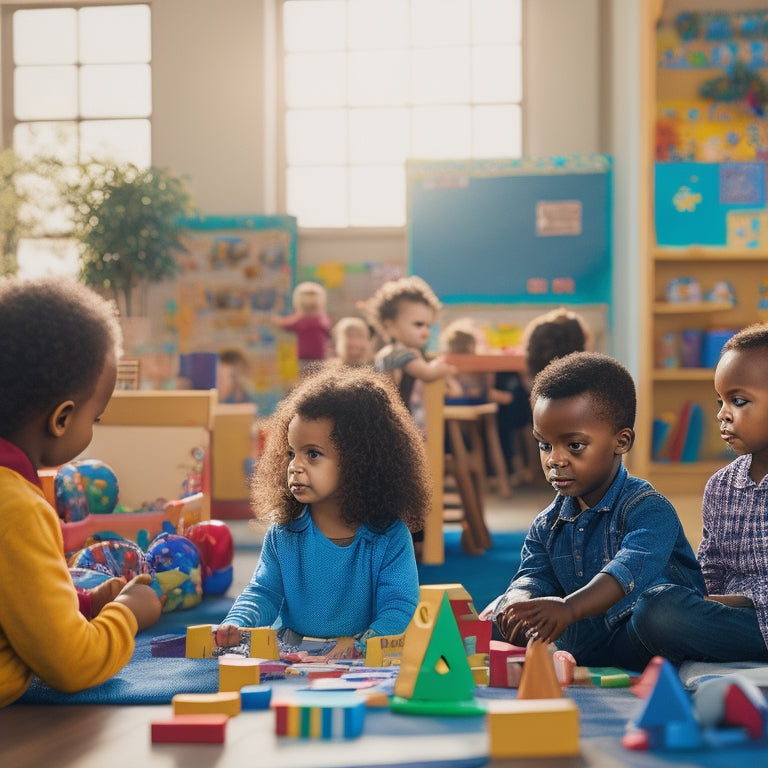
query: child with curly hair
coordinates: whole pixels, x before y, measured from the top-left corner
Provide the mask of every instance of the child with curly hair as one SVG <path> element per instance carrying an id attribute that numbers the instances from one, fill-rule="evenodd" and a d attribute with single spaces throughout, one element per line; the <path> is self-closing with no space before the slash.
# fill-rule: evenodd
<path id="1" fill-rule="evenodd" d="M 90 621 L 79 608 L 79 601 L 65 558 L 60 518 L 43 494 L 37 470 L 67 463 L 84 450 L 91 441 L 94 425 L 106 407 L 115 385 L 122 336 L 112 306 L 86 287 L 59 278 L 28 281 L 5 278 L 0 281 L 0 327 L 4 336 L 0 349 L 0 707 L 11 703 L 25 693 L 34 673 L 54 688 L 71 693 L 102 683 L 120 670 L 132 657 L 135 633 L 159 620 L 163 606 L 144 574 L 124 586 L 111 579 L 105 589 L 91 595 Z"/>
<path id="2" fill-rule="evenodd" d="M 409 529 L 420 529 L 431 502 L 431 485 L 422 438 L 388 378 L 365 368 L 333 367 L 309 375 L 281 402 L 269 422 L 267 442 L 252 484 L 252 504 L 257 517 L 271 521 L 253 577 L 214 634 L 218 646 L 227 647 L 240 644 L 239 627 L 280 626 L 280 642 L 295 646 L 305 636 L 335 640 L 331 658 L 345 658 L 357 655 L 367 637 L 402 633 L 412 617 L 419 598 L 417 568 Z"/>
<path id="3" fill-rule="evenodd" d="M 427 283 L 417 276 L 409 276 L 383 284 L 365 304 L 372 325 L 387 343 L 376 355 L 374 362 L 375 369 L 390 374 L 398 388 L 403 401 L 421 429 L 425 430 L 425 419 L 421 389 L 416 382 L 430 382 L 455 374 L 456 367 L 445 362 L 442 355 L 428 361 L 423 354 L 431 337 L 431 329 L 441 305 L 437 297 Z"/>

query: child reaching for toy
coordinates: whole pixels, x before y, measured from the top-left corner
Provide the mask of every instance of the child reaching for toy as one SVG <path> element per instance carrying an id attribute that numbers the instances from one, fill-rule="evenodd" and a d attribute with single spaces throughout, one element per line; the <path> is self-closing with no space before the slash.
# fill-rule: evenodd
<path id="1" fill-rule="evenodd" d="M 431 485 L 422 438 L 388 378 L 364 368 L 331 367 L 309 375 L 281 402 L 269 422 L 267 442 L 252 484 L 252 502 L 257 517 L 271 521 L 253 577 L 214 634 L 218 647 L 240 644 L 239 627 L 279 626 L 280 642 L 296 645 L 304 636 L 336 640 L 330 658 L 345 658 L 358 655 L 367 637 L 402 633 L 411 619 L 419 598 L 417 570 L 409 528 L 419 529 L 430 504 Z"/>
<path id="2" fill-rule="evenodd" d="M 430 382 L 455 374 L 456 367 L 445 362 L 442 355 L 428 361 L 424 355 L 431 333 L 431 329 L 441 305 L 435 294 L 424 280 L 415 275 L 384 283 L 365 305 L 371 323 L 388 343 L 377 353 L 374 363 L 375 369 L 390 374 L 398 388 L 403 401 L 421 429 L 425 430 L 425 417 L 423 411 L 423 398 L 417 382 Z"/>
<path id="3" fill-rule="evenodd" d="M 134 634 L 159 620 L 162 605 L 145 574 L 132 580 L 110 601 L 115 582 L 97 594 L 90 622 L 78 609 L 78 597 L 65 560 L 61 526 L 57 513 L 45 499 L 36 470 L 58 466 L 76 457 L 91 442 L 93 426 L 107 405 L 115 385 L 121 334 L 112 306 L 86 287 L 59 278 L 30 281 L 0 279 L 0 328 L 4 329 L 0 352 L 0 707 L 12 703 L 25 692 L 34 674 L 53 687 L 70 693 L 104 682 L 127 664 L 134 650 Z"/>
<path id="4" fill-rule="evenodd" d="M 578 664 L 588 666 L 615 666 L 641 671 L 658 651 L 647 635 L 655 617 L 635 608 L 644 595 L 658 585 L 680 584 L 701 597 L 705 594 L 704 578 L 672 504 L 646 481 L 629 475 L 622 461 L 633 445 L 636 398 L 634 384 L 628 371 L 614 359 L 598 353 L 576 352 L 554 361 L 535 377 L 531 395 L 534 437 L 538 440 L 542 470 L 558 494 L 550 506 L 536 517 L 527 535 L 521 552 L 521 563 L 506 592 L 482 613 L 492 614 L 504 640 L 523 646 L 530 637 L 552 643 L 574 655 Z M 659 599 L 656 606 L 663 610 L 665 601 Z"/>

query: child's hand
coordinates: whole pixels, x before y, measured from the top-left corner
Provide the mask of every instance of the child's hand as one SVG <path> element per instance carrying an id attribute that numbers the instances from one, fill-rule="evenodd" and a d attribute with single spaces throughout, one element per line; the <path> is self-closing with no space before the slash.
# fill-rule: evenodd
<path id="1" fill-rule="evenodd" d="M 522 624 L 521 628 L 526 638 L 540 640 L 546 643 L 555 641 L 576 619 L 572 607 L 561 597 L 541 597 L 516 603 L 510 606 L 507 610 L 511 615 L 511 620 L 516 620 Z"/>
<path id="2" fill-rule="evenodd" d="M 113 577 L 88 591 L 91 599 L 91 617 L 97 616 L 104 606 L 108 603 L 114 600 L 126 585 L 127 581 L 125 577 Z"/>
<path id="3" fill-rule="evenodd" d="M 149 586 L 152 577 L 148 574 L 141 574 L 132 579 L 120 592 L 114 600 L 127 606 L 135 615 L 138 625 L 138 630 L 140 631 L 152 625 L 158 621 L 162 612 L 162 602 L 154 590 Z"/>
<path id="4" fill-rule="evenodd" d="M 327 654 L 327 659 L 344 659 L 359 658 L 361 655 L 355 646 L 355 637 L 340 637 L 336 639 L 336 644 L 333 650 Z"/>
<path id="5" fill-rule="evenodd" d="M 240 644 L 242 637 L 240 630 L 237 626 L 230 624 L 222 624 L 215 630 L 214 634 L 215 642 L 218 647 L 232 647 Z"/>
<path id="6" fill-rule="evenodd" d="M 527 644 L 527 639 L 522 621 L 517 618 L 514 613 L 514 609 L 517 604 L 512 604 L 503 609 L 503 611 L 496 616 L 496 624 L 503 637 L 511 644 L 523 647 Z"/>

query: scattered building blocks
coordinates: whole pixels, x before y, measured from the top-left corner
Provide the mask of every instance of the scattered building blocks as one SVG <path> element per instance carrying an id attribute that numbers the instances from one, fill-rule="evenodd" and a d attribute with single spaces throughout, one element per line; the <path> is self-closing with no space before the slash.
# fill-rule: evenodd
<path id="1" fill-rule="evenodd" d="M 420 588 L 420 600 L 413 617 L 406 630 L 400 670 L 395 683 L 391 708 L 396 711 L 417 714 L 453 714 L 479 715 L 485 712 L 474 700 L 475 684 L 463 643 L 450 603 L 451 590 L 464 588 L 459 585 L 425 585 Z"/>
<path id="2" fill-rule="evenodd" d="M 518 700 L 525 699 L 556 699 L 562 697 L 562 691 L 556 675 L 553 661 L 546 644 L 537 640 L 531 640 L 528 644 L 521 678 L 517 696 Z"/>
<path id="3" fill-rule="evenodd" d="M 522 647 L 513 645 L 503 641 L 491 640 L 489 644 L 489 683 L 490 687 L 513 688 L 518 687 L 521 677 L 523 664 L 525 659 L 526 649 Z"/>
<path id="4" fill-rule="evenodd" d="M 358 737 L 362 732 L 365 718 L 366 706 L 365 700 L 353 693 L 322 693 L 312 692 L 311 697 L 299 697 L 294 701 L 276 702 L 271 705 L 275 712 L 275 735 L 299 738 L 332 739 L 349 739 Z"/>
<path id="5" fill-rule="evenodd" d="M 235 716 L 241 712 L 241 697 L 239 692 L 222 692 L 211 694 L 178 694 L 172 697 L 173 710 L 175 714 L 199 714 L 214 713 L 225 714 L 229 716 Z"/>
<path id="6" fill-rule="evenodd" d="M 491 759 L 571 756 L 579 754 L 579 710 L 571 699 L 561 697 L 556 699 L 492 700 L 488 702 L 487 715 L 490 749 Z"/>
<path id="7" fill-rule="evenodd" d="M 574 677 L 574 671 L 576 667 L 576 660 L 570 652 L 563 650 L 556 650 L 552 656 L 554 666 L 557 678 L 561 688 L 566 687 L 572 684 Z"/>
<path id="8" fill-rule="evenodd" d="M 242 710 L 252 710 L 267 709 L 270 707 L 272 692 L 272 687 L 265 685 L 246 685 L 240 689 L 241 703 Z"/>
<path id="9" fill-rule="evenodd" d="M 209 743 L 218 744 L 225 743 L 227 714 L 177 714 L 166 720 L 152 721 L 151 726 L 151 743 Z"/>
<path id="10" fill-rule="evenodd" d="M 188 626 L 186 631 L 185 654 L 187 658 L 213 658 L 213 653 L 216 646 L 213 631 L 213 625 L 209 624 L 199 625 Z"/>
<path id="11" fill-rule="evenodd" d="M 219 657 L 219 691 L 227 692 L 240 691 L 243 686 L 250 685 L 258 685 L 260 681 L 260 664 L 258 659 L 246 658 L 238 655 L 226 654 Z"/>
<path id="12" fill-rule="evenodd" d="M 688 695 L 683 688 L 676 670 L 666 659 L 659 665 L 656 682 L 649 696 L 645 699 L 641 710 L 632 723 L 638 729 L 647 733 L 647 748 L 652 749 L 664 748 L 673 749 L 681 749 L 696 748 L 702 745 L 702 735 Z M 626 748 L 638 748 L 630 745 L 637 741 L 626 737 L 621 741 Z"/>
<path id="13" fill-rule="evenodd" d="M 249 639 L 249 644 L 250 648 L 249 657 L 271 660 L 279 660 L 280 656 L 278 647 L 276 630 L 266 627 L 258 628 L 241 628 L 241 632 L 245 634 Z"/>
<path id="14" fill-rule="evenodd" d="M 489 670 L 487 666 L 481 665 L 483 666 L 471 666 L 470 668 L 476 685 L 483 686 L 488 686 L 489 682 Z"/>

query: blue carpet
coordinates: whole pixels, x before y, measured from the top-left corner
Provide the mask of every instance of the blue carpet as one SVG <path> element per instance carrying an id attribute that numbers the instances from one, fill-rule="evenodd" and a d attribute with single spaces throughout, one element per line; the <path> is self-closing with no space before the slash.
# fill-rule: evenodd
<path id="1" fill-rule="evenodd" d="M 472 597 L 476 610 L 480 611 L 492 600 L 506 590 L 520 563 L 520 553 L 525 537 L 525 531 L 492 533 L 493 547 L 481 555 L 467 555 L 462 549 L 460 543 L 460 531 L 445 531 L 445 562 L 441 565 L 418 565 L 419 579 L 421 584 L 461 583 Z"/>

